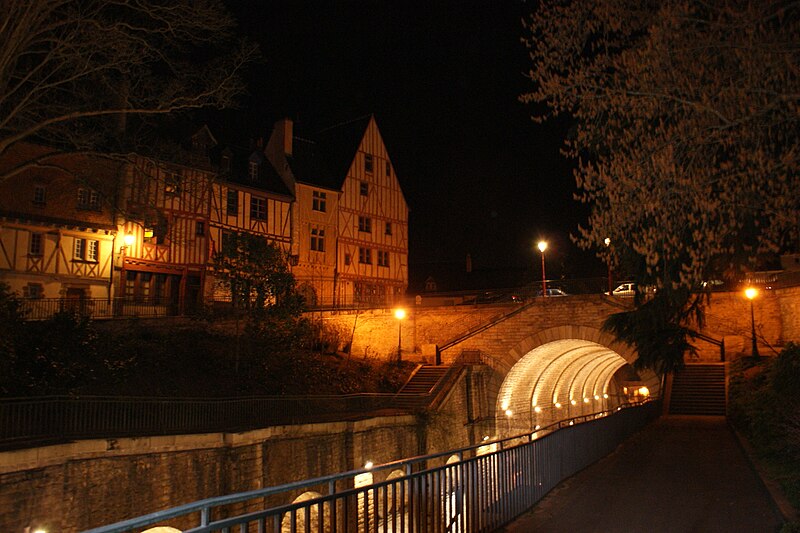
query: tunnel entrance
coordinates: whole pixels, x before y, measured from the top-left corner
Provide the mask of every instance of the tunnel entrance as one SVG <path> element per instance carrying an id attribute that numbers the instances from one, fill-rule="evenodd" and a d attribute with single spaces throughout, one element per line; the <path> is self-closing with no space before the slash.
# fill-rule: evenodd
<path id="1" fill-rule="evenodd" d="M 646 396 L 658 396 L 660 392 L 660 382 L 657 376 L 649 371 L 637 373 L 631 365 L 636 356 L 632 349 L 623 350 L 615 349 L 590 339 L 566 338 L 545 342 L 527 351 L 514 365 L 505 377 L 499 389 L 496 408 L 496 428 L 498 435 L 505 436 L 533 431 L 558 421 L 610 410 L 630 400 L 633 395 Z"/>

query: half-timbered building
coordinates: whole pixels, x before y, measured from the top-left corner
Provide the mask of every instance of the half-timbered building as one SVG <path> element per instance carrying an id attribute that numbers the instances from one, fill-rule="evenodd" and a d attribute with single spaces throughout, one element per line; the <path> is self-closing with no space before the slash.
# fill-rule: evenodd
<path id="1" fill-rule="evenodd" d="M 266 150 L 267 155 L 275 168 L 294 192 L 296 197 L 295 232 L 292 252 L 298 259 L 293 271 L 301 288 L 307 294 L 313 289 L 313 299 L 322 304 L 356 304 L 391 305 L 405 293 L 408 277 L 408 208 L 392 163 L 374 117 L 370 115 L 322 131 L 310 138 L 294 135 L 292 122 L 284 119 L 276 124 Z"/>
<path id="2" fill-rule="evenodd" d="M 127 168 L 127 177 L 120 205 L 122 219 L 120 229 L 123 241 L 119 262 L 118 293 L 126 302 L 162 306 L 165 314 L 178 314 L 191 309 L 202 301 L 202 289 L 209 259 L 210 240 L 209 231 L 209 208 L 215 174 L 208 165 L 195 163 L 190 166 L 137 156 Z"/>
<path id="3" fill-rule="evenodd" d="M 292 196 L 284 182 L 267 160 L 262 148 L 257 146 L 247 151 L 232 147 L 226 147 L 219 154 L 219 175 L 213 185 L 210 201 L 210 257 L 224 249 L 225 238 L 234 233 L 245 233 L 262 237 L 288 254 L 291 242 L 291 224 Z M 215 299 L 225 299 L 230 295 L 222 293 L 209 275 L 205 293 Z"/>
<path id="4" fill-rule="evenodd" d="M 31 166 L 0 183 L 0 279 L 20 296 L 29 299 L 68 299 L 70 305 L 89 305 L 93 300 L 104 299 L 110 302 L 112 296 L 113 252 L 118 239 L 112 212 L 114 192 L 121 172 L 119 164 L 107 160 L 65 154 L 48 160 L 47 164 Z M 44 154 L 51 153 L 52 149 L 30 144 L 16 146 L 0 160 L 0 166 L 7 171 L 17 168 L 24 161 L 31 161 Z"/>

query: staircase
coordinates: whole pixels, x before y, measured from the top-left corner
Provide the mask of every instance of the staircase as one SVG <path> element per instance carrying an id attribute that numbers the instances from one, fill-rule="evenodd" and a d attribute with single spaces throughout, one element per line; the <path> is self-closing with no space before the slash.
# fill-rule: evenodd
<path id="1" fill-rule="evenodd" d="M 430 395 L 452 367 L 443 365 L 422 365 L 416 371 L 399 391 L 395 397 L 394 402 L 398 408 L 413 409 L 422 407 L 430 401 Z"/>
<path id="2" fill-rule="evenodd" d="M 725 364 L 687 364 L 683 370 L 674 374 L 671 389 L 669 408 L 669 414 L 696 415 L 725 416 L 726 412 L 726 397 Z"/>

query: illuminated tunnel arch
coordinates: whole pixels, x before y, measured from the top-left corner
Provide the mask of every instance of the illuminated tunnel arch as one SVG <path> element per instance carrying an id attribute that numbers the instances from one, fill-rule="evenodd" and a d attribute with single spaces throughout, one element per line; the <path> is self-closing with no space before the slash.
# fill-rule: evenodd
<path id="1" fill-rule="evenodd" d="M 513 434 L 520 433 L 564 419 L 614 408 L 621 402 L 614 376 L 636 360 L 637 354 L 631 346 L 619 342 L 611 335 L 594 328 L 582 326 L 561 326 L 539 332 L 522 341 L 508 355 L 516 360 L 500 385 L 496 404 L 497 430 L 499 434 Z M 660 379 L 651 371 L 640 372 L 640 379 L 653 395 L 660 395 Z"/>

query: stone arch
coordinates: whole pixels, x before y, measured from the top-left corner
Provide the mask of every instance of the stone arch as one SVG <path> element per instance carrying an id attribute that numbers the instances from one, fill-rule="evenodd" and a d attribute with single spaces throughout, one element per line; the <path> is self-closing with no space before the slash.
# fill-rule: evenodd
<path id="1" fill-rule="evenodd" d="M 302 508 L 298 509 L 295 513 L 295 530 L 292 529 L 292 518 L 289 512 L 285 513 L 281 523 L 281 533 L 287 533 L 294 531 L 306 531 L 306 521 L 308 521 L 308 528 L 312 531 L 319 531 L 319 507 L 316 505 L 311 505 L 308 509 Z M 321 494 L 313 491 L 307 491 L 295 498 L 292 503 L 299 503 L 321 497 Z M 330 530 L 326 523 L 325 532 Z"/>
<path id="2" fill-rule="evenodd" d="M 624 401 L 619 387 L 620 375 L 633 373 L 630 365 L 638 358 L 635 349 L 628 344 L 619 342 L 610 334 L 591 327 L 567 325 L 542 330 L 521 341 L 504 358 L 511 368 L 500 379 L 495 406 L 496 429 L 499 434 L 511 435 L 537 429 L 561 420 L 614 408 Z M 660 393 L 660 380 L 655 373 L 646 370 L 639 379 L 656 396 Z"/>

